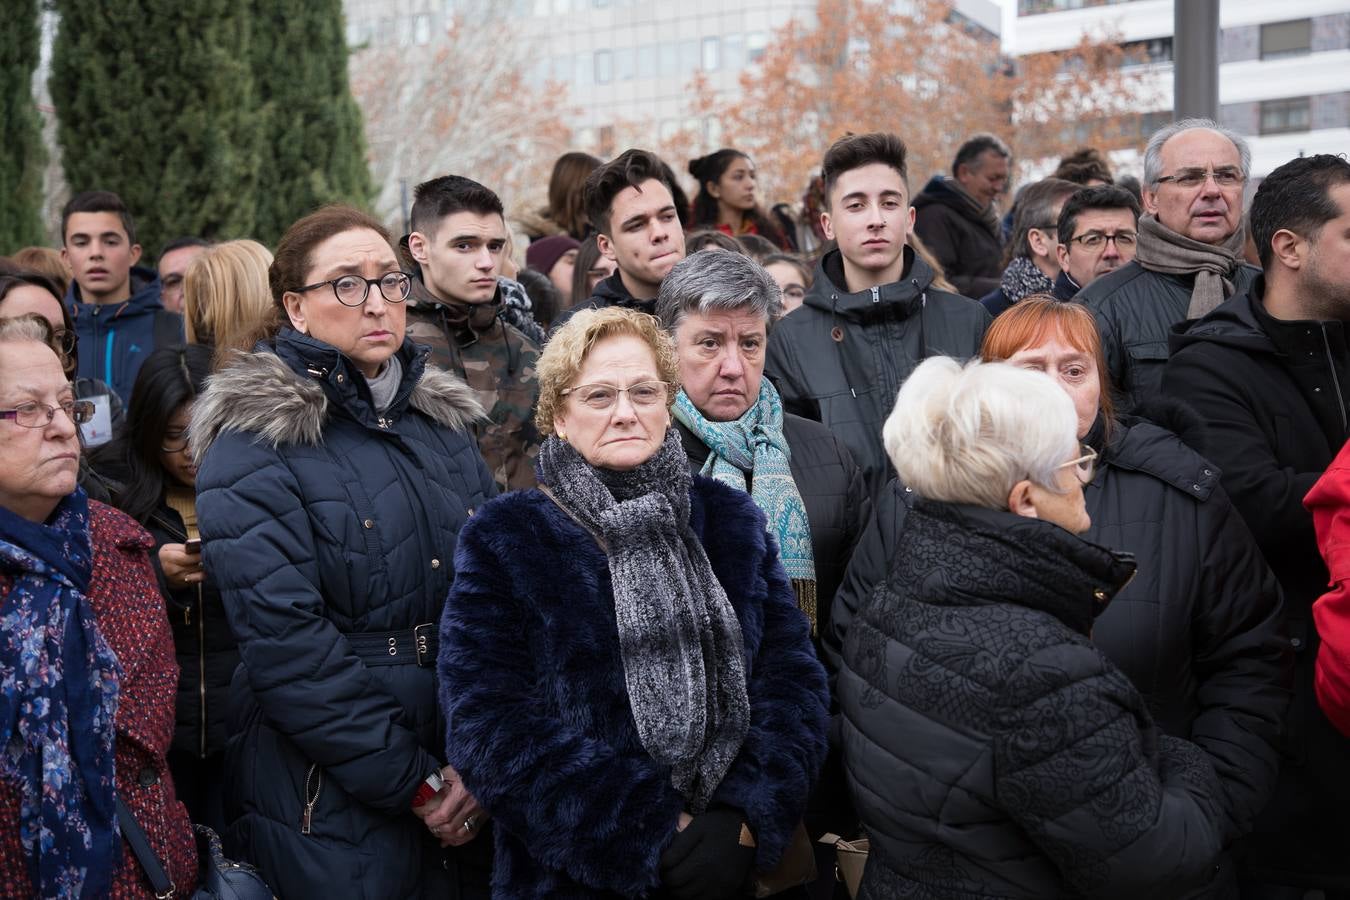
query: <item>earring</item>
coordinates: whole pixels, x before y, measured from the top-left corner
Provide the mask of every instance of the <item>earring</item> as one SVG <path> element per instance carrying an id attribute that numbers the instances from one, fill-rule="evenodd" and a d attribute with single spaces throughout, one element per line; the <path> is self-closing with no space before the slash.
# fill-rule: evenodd
<path id="1" fill-rule="evenodd" d="M 565 432 L 559 432 L 557 434 L 558 438 L 565 443 L 567 439 Z"/>

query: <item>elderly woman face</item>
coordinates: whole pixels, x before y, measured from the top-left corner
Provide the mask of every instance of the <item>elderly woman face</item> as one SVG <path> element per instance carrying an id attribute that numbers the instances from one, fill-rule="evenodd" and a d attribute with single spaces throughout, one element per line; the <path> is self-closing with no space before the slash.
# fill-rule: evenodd
<path id="1" fill-rule="evenodd" d="M 739 418 L 757 401 L 763 376 L 767 338 L 767 327 L 764 317 L 746 308 L 736 310 L 713 310 L 703 315 L 694 310 L 686 314 L 676 329 L 675 337 L 683 389 L 700 413 L 711 421 L 731 421 Z"/>
<path id="2" fill-rule="evenodd" d="M 80 450 L 76 423 L 61 407 L 74 401 L 73 391 L 67 380 L 60 360 L 51 348 L 37 341 L 0 341 L 0 410 L 33 413 L 30 404 L 38 404 L 36 415 L 31 417 L 38 427 L 24 427 L 14 415 L 0 421 L 0 505 L 32 521 L 45 521 L 63 497 L 75 490 L 78 471 Z M 50 422 L 46 421 L 46 407 L 57 409 Z"/>
<path id="3" fill-rule="evenodd" d="M 581 369 L 566 390 L 563 402 L 554 418 L 554 428 L 560 438 L 571 444 L 591 466 L 620 471 L 630 470 L 653 457 L 660 449 L 671 421 L 667 401 L 669 387 L 662 382 L 655 355 L 645 340 L 633 334 L 615 334 L 597 341 L 584 359 Z"/>
<path id="4" fill-rule="evenodd" d="M 331 345 L 350 358 L 367 377 L 374 377 L 389 358 L 398 350 L 404 340 L 406 313 L 403 301 L 407 295 L 406 276 L 402 276 L 395 252 L 379 233 L 362 227 L 338 233 L 315 246 L 310 255 L 310 267 L 305 276 L 305 289 L 286 292 L 282 297 L 294 328 Z"/>

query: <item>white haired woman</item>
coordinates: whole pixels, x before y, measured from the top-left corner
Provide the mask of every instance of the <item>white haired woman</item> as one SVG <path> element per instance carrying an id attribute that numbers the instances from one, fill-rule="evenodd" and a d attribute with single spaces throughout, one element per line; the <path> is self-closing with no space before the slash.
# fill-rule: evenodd
<path id="1" fill-rule="evenodd" d="M 884 445 L 903 482 L 920 495 L 907 517 L 884 586 L 870 596 L 846 635 L 839 687 L 847 773 L 872 849 L 859 896 L 999 897 L 1175 897 L 1207 879 L 1222 845 L 1224 794 L 1210 762 L 1196 746 L 1159 733 L 1139 692 L 1089 639 L 1093 620 L 1135 572 L 1134 560 L 1078 538 L 1090 525 L 1081 487 L 1091 476 L 1096 454 L 1077 443 L 1074 404 L 1049 376 L 999 363 L 961 365 L 936 357 L 921 364 L 903 387 L 883 431 Z"/>

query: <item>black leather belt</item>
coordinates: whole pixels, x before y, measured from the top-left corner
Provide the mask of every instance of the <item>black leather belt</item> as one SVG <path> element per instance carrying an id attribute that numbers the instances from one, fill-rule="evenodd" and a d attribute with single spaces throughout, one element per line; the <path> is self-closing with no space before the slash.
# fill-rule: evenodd
<path id="1" fill-rule="evenodd" d="M 345 635 L 353 651 L 368 666 L 403 665 L 416 665 L 420 667 L 431 667 L 435 666 L 439 643 L 436 623 L 426 623 L 413 628 L 398 631 L 353 633 Z"/>

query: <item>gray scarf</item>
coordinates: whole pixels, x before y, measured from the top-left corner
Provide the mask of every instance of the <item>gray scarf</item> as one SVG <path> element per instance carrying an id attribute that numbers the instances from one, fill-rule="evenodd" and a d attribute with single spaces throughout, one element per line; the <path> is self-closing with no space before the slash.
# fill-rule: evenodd
<path id="1" fill-rule="evenodd" d="M 992 202 L 982 206 L 963 186 L 958 180 L 950 176 L 944 176 L 944 184 L 961 198 L 975 217 L 979 219 L 996 237 L 1001 237 L 1001 224 L 999 212 L 997 206 Z"/>
<path id="2" fill-rule="evenodd" d="M 1241 255 L 1245 238 L 1245 229 L 1241 225 L 1223 244 L 1213 245 L 1200 242 L 1173 231 L 1148 214 L 1139 218 L 1139 235 L 1136 259 L 1144 269 L 1165 274 L 1196 276 L 1187 315 L 1188 319 L 1200 318 L 1218 306 L 1234 293 L 1235 287 L 1231 277 L 1241 263 Z"/>
<path id="3" fill-rule="evenodd" d="M 642 746 L 658 763 L 672 767 L 672 783 L 688 800 L 690 813 L 702 813 L 739 751 L 748 729 L 749 711 L 742 634 L 734 609 L 716 578 L 701 543 L 689 525 L 691 476 L 676 429 L 670 428 L 658 454 L 629 472 L 592 467 L 571 445 L 551 435 L 541 447 L 537 463 L 539 483 L 558 505 L 595 537 L 607 555 L 627 691 Z"/>
<path id="4" fill-rule="evenodd" d="M 1030 257 L 1020 256 L 1013 258 L 1001 277 L 1000 288 L 1010 303 L 1017 303 L 1027 296 L 1038 293 L 1053 293 L 1054 282 L 1039 269 Z"/>
<path id="5" fill-rule="evenodd" d="M 403 379 L 403 365 L 396 354 L 388 360 L 383 370 L 373 378 L 366 379 L 371 392 L 373 404 L 378 414 L 383 414 L 391 405 Z"/>

